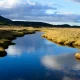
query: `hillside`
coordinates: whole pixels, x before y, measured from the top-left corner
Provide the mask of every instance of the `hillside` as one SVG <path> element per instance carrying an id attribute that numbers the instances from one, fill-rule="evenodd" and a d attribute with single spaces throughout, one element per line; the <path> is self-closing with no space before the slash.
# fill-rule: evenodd
<path id="1" fill-rule="evenodd" d="M 39 27 L 44 26 L 42 27 L 54 26 L 47 23 L 39 22 L 35 22 L 23 21 L 13 21 L 9 19 L 5 18 L 1 16 L 0 17 L 0 25 L 8 25 L 12 26 L 10 25 L 17 26 L 28 26 Z"/>
<path id="2" fill-rule="evenodd" d="M 52 26 L 54 26 L 47 23 L 41 22 L 37 22 L 25 21 L 27 22 L 21 21 L 13 21 L 12 23 L 13 25 L 22 26 L 26 26 L 39 27 L 46 27 L 50 26 L 48 27 Z"/>
<path id="3" fill-rule="evenodd" d="M 11 20 L 3 17 L 1 15 L 0 18 L 0 25 L 7 25 L 11 23 Z"/>
<path id="4" fill-rule="evenodd" d="M 28 27 L 26 26 L 31 27 L 49 27 L 62 28 L 80 28 L 80 26 L 71 26 L 67 24 L 59 25 L 54 25 L 42 22 L 38 22 L 24 21 L 13 21 L 9 19 L 5 18 L 1 16 L 0 17 L 0 25 L 4 25 L 13 26 L 24 26 Z"/>

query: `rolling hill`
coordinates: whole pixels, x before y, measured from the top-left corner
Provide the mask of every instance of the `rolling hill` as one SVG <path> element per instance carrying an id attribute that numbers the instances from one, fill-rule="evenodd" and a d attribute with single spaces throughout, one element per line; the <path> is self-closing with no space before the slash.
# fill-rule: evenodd
<path id="1" fill-rule="evenodd" d="M 0 25 L 7 25 L 11 23 L 12 21 L 9 19 L 5 18 L 1 16 L 0 17 Z"/>
<path id="2" fill-rule="evenodd" d="M 9 19 L 5 18 L 1 16 L 0 17 L 0 25 L 6 25 L 10 26 L 8 25 L 12 26 L 10 25 L 19 26 L 27 26 L 38 27 L 45 26 L 43 27 L 54 26 L 47 23 L 41 22 L 37 22 L 25 21 L 13 21 Z"/>
<path id="3" fill-rule="evenodd" d="M 80 26 L 74 26 L 76 25 L 72 26 L 68 25 L 69 24 L 58 25 L 54 25 L 42 22 L 38 22 L 24 21 L 13 21 L 9 19 L 5 18 L 1 16 L 0 17 L 0 25 L 4 25 L 8 26 L 6 25 L 11 26 L 20 26 L 33 27 L 51 27 L 64 28 L 80 28 Z"/>

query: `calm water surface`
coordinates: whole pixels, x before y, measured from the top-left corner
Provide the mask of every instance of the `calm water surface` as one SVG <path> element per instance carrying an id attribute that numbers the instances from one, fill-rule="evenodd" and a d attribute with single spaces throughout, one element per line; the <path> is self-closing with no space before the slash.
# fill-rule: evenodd
<path id="1" fill-rule="evenodd" d="M 80 51 L 80 50 L 79 50 L 75 48 L 66 47 L 62 46 L 59 46 L 41 37 L 41 33 L 37 33 L 35 34 L 31 34 L 23 36 L 25 37 L 20 37 L 13 41 L 13 42 L 17 44 L 15 45 L 11 45 L 7 50 L 6 48 L 7 54 L 8 55 L 2 58 L 0 58 L 0 80 L 80 80 L 80 61 L 76 60 L 74 56 L 75 53 Z"/>

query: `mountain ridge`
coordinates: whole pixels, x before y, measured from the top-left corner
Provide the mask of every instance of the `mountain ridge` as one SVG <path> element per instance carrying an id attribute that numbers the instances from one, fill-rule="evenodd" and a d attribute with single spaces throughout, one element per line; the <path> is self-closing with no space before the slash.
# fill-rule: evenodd
<path id="1" fill-rule="evenodd" d="M 43 27 L 48 26 L 53 26 L 53 25 L 46 23 L 42 22 L 38 22 L 26 21 L 13 21 L 9 19 L 5 18 L 4 17 L 0 15 L 0 25 L 8 25 L 21 26 L 25 26 L 38 27 L 45 26 Z"/>

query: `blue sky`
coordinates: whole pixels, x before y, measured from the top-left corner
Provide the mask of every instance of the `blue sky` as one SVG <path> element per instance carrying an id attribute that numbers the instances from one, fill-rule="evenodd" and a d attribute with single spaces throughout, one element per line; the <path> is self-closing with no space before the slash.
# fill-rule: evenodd
<path id="1" fill-rule="evenodd" d="M 33 21 L 31 20 L 38 21 L 53 22 L 79 22 L 80 20 L 80 9 L 79 11 L 80 7 L 80 0 L 0 0 L 0 15 L 1 15 L 8 18 L 12 20 L 29 20 Z"/>

